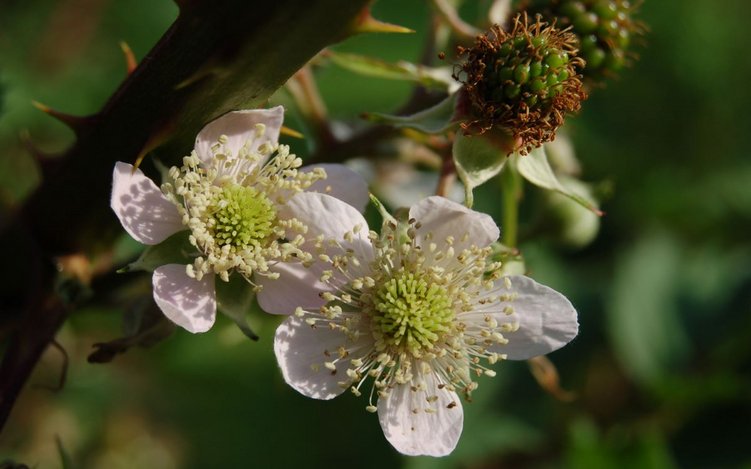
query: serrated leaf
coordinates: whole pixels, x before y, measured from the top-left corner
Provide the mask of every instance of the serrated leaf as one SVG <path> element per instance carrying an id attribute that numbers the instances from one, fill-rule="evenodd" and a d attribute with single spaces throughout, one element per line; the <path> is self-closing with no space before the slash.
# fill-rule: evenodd
<path id="1" fill-rule="evenodd" d="M 526 155 L 515 154 L 514 157 L 518 171 L 526 180 L 535 185 L 544 189 L 551 190 L 562 194 L 570 198 L 598 215 L 602 215 L 602 213 L 594 203 L 578 194 L 567 188 L 558 180 L 549 163 L 545 152 L 544 147 L 538 147 Z"/>
<path id="2" fill-rule="evenodd" d="M 336 65 L 357 74 L 372 77 L 395 80 L 411 81 L 426 87 L 449 91 L 453 91 L 461 85 L 453 79 L 450 67 L 429 67 L 415 64 L 405 61 L 389 62 L 376 58 L 357 54 L 329 51 L 326 55 Z"/>
<path id="3" fill-rule="evenodd" d="M 379 113 L 366 113 L 363 117 L 372 122 L 394 126 L 400 128 L 409 128 L 432 134 L 440 133 L 445 131 L 453 125 L 452 117 L 453 119 L 456 97 L 456 92 L 434 106 L 409 116 L 397 116 Z"/>
<path id="4" fill-rule="evenodd" d="M 120 270 L 120 272 L 126 272 L 142 270 L 151 272 L 158 267 L 163 265 L 175 263 L 187 264 L 191 262 L 191 258 L 198 254 L 197 249 L 189 242 L 189 231 L 181 231 L 171 236 L 159 244 L 147 247 L 138 259 Z"/>
<path id="5" fill-rule="evenodd" d="M 239 274 L 231 275 L 229 282 L 217 281 L 215 285 L 218 310 L 233 321 L 241 330 L 246 336 L 252 340 L 258 340 L 259 338 L 250 327 L 247 322 L 247 315 L 251 308 L 255 297 L 255 293 L 251 285 Z"/>
<path id="6" fill-rule="evenodd" d="M 458 132 L 455 138 L 452 151 L 457 173 L 465 187 L 466 195 L 466 204 L 471 207 L 473 198 L 472 194 L 473 190 L 499 173 L 508 159 L 504 151 L 494 145 L 487 139 L 481 136 L 466 136 L 462 132 Z"/>

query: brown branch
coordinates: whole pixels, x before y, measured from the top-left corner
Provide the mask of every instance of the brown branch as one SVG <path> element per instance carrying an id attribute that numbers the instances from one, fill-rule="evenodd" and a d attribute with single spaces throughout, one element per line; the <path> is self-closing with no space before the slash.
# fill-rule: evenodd
<path id="1" fill-rule="evenodd" d="M 41 185 L 0 229 L 3 244 L 21 250 L 13 253 L 20 263 L 4 262 L 2 279 L 30 276 L 17 284 L 32 286 L 17 291 L 5 285 L 0 286 L 0 311 L 4 326 L 10 323 L 13 330 L 0 365 L 0 428 L 5 424 L 16 398 L 41 355 L 73 307 L 54 290 L 56 273 L 54 259 L 69 253 L 93 254 L 108 247 L 121 230 L 108 205 L 112 170 L 116 161 L 132 162 L 157 146 L 174 161 L 191 150 L 193 137 L 206 122 L 232 109 L 258 107 L 294 73 L 323 48 L 356 32 L 369 0 L 339 0 L 254 2 L 245 0 L 180 0 L 180 16 L 113 95 L 100 112 L 73 125 L 77 140 L 74 146 L 44 169 Z M 12 317 L 11 311 L 24 311 Z"/>

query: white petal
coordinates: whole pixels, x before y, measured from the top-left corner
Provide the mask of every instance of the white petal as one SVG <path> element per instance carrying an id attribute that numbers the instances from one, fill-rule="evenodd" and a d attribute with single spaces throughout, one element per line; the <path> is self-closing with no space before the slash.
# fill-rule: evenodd
<path id="1" fill-rule="evenodd" d="M 504 333 L 509 342 L 505 345 L 494 347 L 493 351 L 505 354 L 512 360 L 523 360 L 549 353 L 562 347 L 572 340 L 578 333 L 577 313 L 570 301 L 560 293 L 525 276 L 510 276 L 512 288 L 509 292 L 516 292 L 517 298 L 509 303 L 515 310 L 512 319 L 501 313 L 494 314 L 499 323 L 514 319 L 520 323 L 517 331 Z M 503 278 L 498 283 L 503 285 Z"/>
<path id="2" fill-rule="evenodd" d="M 321 234 L 327 239 L 342 240 L 345 233 L 352 231 L 358 224 L 360 228 L 357 238 L 367 240 L 369 227 L 366 220 L 358 210 L 350 205 L 334 197 L 325 194 L 309 192 L 303 192 L 294 195 L 282 209 L 285 213 L 279 216 L 287 216 L 296 218 L 308 226 L 307 238 L 314 238 Z"/>
<path id="3" fill-rule="evenodd" d="M 152 282 L 153 281 L 154 299 L 167 318 L 192 333 L 204 332 L 210 329 L 214 323 L 216 314 L 216 304 L 214 284 L 214 275 L 207 275 L 200 281 L 187 277 L 185 265 L 177 264 L 167 264 L 154 270 Z"/>
<path id="4" fill-rule="evenodd" d="M 489 245 L 497 239 L 500 233 L 498 228 L 490 215 L 474 211 L 460 204 L 443 197 L 431 196 L 412 206 L 410 210 L 410 217 L 421 223 L 422 227 L 418 232 L 418 243 L 429 232 L 433 234 L 433 241 L 442 244 L 449 235 L 455 238 L 454 249 L 458 254 L 463 248 L 473 245 L 483 248 Z M 466 242 L 460 242 L 465 233 L 469 235 Z"/>
<path id="5" fill-rule="evenodd" d="M 117 161 L 113 173 L 113 187 L 111 197 L 111 207 L 120 221 L 125 230 L 135 239 L 143 244 L 152 245 L 159 243 L 171 235 L 185 228 L 182 223 L 181 218 L 174 204 L 167 199 L 153 181 L 144 175 L 140 169 L 133 170 L 133 165 Z"/>
<path id="6" fill-rule="evenodd" d="M 293 196 L 286 205 L 279 207 L 279 216 L 284 219 L 295 218 L 307 226 L 306 246 L 310 246 L 312 241 L 319 235 L 323 235 L 324 239 L 338 241 L 340 245 L 346 249 L 352 249 L 356 258 L 360 261 L 361 268 L 365 269 L 373 258 L 373 248 L 368 237 L 369 227 L 362 214 L 353 207 L 332 196 L 320 193 L 302 192 Z M 345 233 L 354 231 L 356 227 L 359 227 L 351 242 L 343 240 Z M 348 271 L 354 275 L 359 275 L 358 269 L 351 267 Z M 341 249 L 332 249 L 329 253 L 342 254 Z"/>
<path id="7" fill-rule="evenodd" d="M 327 178 L 316 182 L 307 189 L 308 192 L 315 192 L 324 193 L 339 199 L 356 208 L 359 212 L 363 213 L 369 200 L 368 188 L 367 183 L 361 175 L 346 166 L 339 164 L 321 164 L 317 165 L 302 167 L 300 171 L 308 172 L 317 167 L 323 168 L 326 172 Z"/>
<path id="8" fill-rule="evenodd" d="M 409 384 L 397 385 L 391 390 L 387 398 L 378 400 L 378 415 L 385 437 L 400 453 L 413 456 L 421 455 L 436 456 L 445 456 L 454 450 L 461 434 L 463 423 L 463 410 L 458 395 L 445 389 L 437 389 L 438 382 L 433 374 L 423 374 L 424 389 L 413 390 Z M 437 396 L 437 401 L 428 402 L 433 399 Z M 434 412 L 426 412 L 425 409 L 429 409 Z"/>
<path id="9" fill-rule="evenodd" d="M 241 148 L 248 142 L 250 151 L 256 152 L 262 144 L 267 143 L 274 145 L 278 142 L 279 134 L 282 124 L 285 111 L 281 105 L 270 109 L 259 109 L 235 111 L 227 113 L 206 125 L 197 135 L 195 143 L 195 150 L 200 160 L 208 164 L 213 156 L 211 149 L 223 134 L 228 138 L 225 148 L 231 153 L 230 157 L 236 156 Z M 265 124 L 265 130 L 262 136 L 257 136 L 256 129 L 256 124 Z"/>
<path id="10" fill-rule="evenodd" d="M 346 373 L 349 363 L 349 359 L 342 359 L 335 364 L 335 372 L 325 367 L 324 363 L 333 361 L 338 357 L 337 350 L 340 346 L 348 346 L 346 335 L 338 330 L 333 330 L 323 325 L 313 328 L 302 319 L 295 316 L 289 316 L 277 329 L 274 341 L 274 351 L 285 381 L 299 392 L 308 397 L 319 399 L 332 399 L 348 388 L 340 386 L 339 382 L 351 382 Z"/>
<path id="11" fill-rule="evenodd" d="M 298 306 L 304 309 L 316 311 L 327 302 L 319 296 L 319 292 L 332 289 L 320 280 L 325 265 L 318 261 L 309 268 L 305 268 L 299 263 L 279 263 L 271 267 L 271 272 L 280 273 L 279 279 L 270 279 L 266 276 L 256 275 L 253 280 L 264 288 L 257 295 L 257 299 L 261 308 L 266 312 L 272 314 L 292 314 Z"/>

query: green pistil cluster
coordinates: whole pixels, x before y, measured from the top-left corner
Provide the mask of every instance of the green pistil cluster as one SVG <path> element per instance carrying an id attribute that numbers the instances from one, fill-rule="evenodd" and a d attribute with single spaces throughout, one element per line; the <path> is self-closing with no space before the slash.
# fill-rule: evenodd
<path id="1" fill-rule="evenodd" d="M 203 162 L 195 152 L 183 159 L 183 166 L 170 168 L 169 174 L 172 181 L 161 186 L 164 192 L 176 206 L 184 224 L 190 231 L 189 240 L 201 253 L 186 268 L 186 275 L 200 280 L 206 275 L 217 275 L 222 281 L 229 281 L 230 273 L 237 272 L 255 286 L 253 278 L 258 275 L 276 279 L 280 274 L 269 270 L 274 262 L 292 259 L 310 263 L 311 253 L 301 249 L 307 227 L 296 218 L 280 218 L 276 207 L 283 205 L 296 193 L 305 190 L 313 183 L 327 176 L 322 168 L 307 172 L 297 171 L 303 162 L 284 146 L 275 146 L 265 142 L 255 151 L 250 151 L 253 139 L 262 137 L 266 126 L 258 124 L 246 144 L 234 153 L 225 147 L 229 139 L 222 135 L 211 149 L 212 157 Z"/>
<path id="2" fill-rule="evenodd" d="M 363 227 L 356 226 L 339 241 L 317 237 L 314 245 L 320 261 L 331 268 L 324 268 L 319 280 L 330 287 L 319 295 L 327 303 L 319 308 L 305 309 L 299 306 L 293 314 L 314 329 L 341 332 L 340 342 L 329 338 L 321 345 L 323 361 L 311 363 L 311 370 L 335 374 L 346 365 L 346 372 L 336 384 L 358 396 L 368 380 L 373 381 L 366 410 L 377 411 L 374 398 L 382 399 L 399 386 L 408 385 L 413 393 L 425 386 L 423 378 L 431 375 L 441 383 L 437 388 L 469 395 L 477 386 L 474 376 L 494 376 L 494 372 L 485 366 L 483 358 L 491 365 L 506 357 L 497 349 L 508 342 L 504 335 L 519 328 L 511 302 L 515 299 L 509 278 L 505 278 L 505 292 L 496 284 L 501 277 L 501 263 L 489 261 L 490 247 L 481 248 L 470 243 L 470 234 L 458 226 L 454 235 L 435 235 L 414 219 L 398 221 L 383 210 L 385 220 L 380 234 L 370 230 L 368 237 L 374 249 L 374 258 L 366 264 L 353 243 Z M 429 406 L 439 398 L 428 394 L 425 407 L 409 409 L 414 413 L 438 411 Z M 508 316 L 507 320 L 489 311 L 501 312 Z"/>
<path id="3" fill-rule="evenodd" d="M 251 247 L 256 248 L 273 235 L 273 229 L 276 218 L 276 211 L 272 203 L 267 196 L 254 188 L 233 184 L 222 188 L 221 192 L 215 195 L 213 206 L 216 207 L 213 216 L 214 221 L 212 234 L 219 246 L 229 245 L 239 249 L 243 249 Z"/>
<path id="4" fill-rule="evenodd" d="M 402 347 L 414 356 L 419 356 L 424 352 L 431 352 L 443 333 L 449 332 L 454 316 L 452 304 L 445 288 L 431 282 L 426 274 L 410 272 L 400 269 L 382 283 L 376 291 L 374 305 L 376 311 L 372 319 L 375 331 L 385 346 Z"/>
<path id="5" fill-rule="evenodd" d="M 537 19 L 530 23 L 525 13 L 514 18 L 513 29 L 509 33 L 497 25 L 493 26 L 488 34 L 478 37 L 473 48 L 459 48 L 459 55 L 466 57 L 461 73 L 455 77 L 464 83 L 464 94 L 469 98 L 470 108 L 467 113 L 470 117 L 462 126 L 468 133 L 482 133 L 494 127 L 507 128 L 521 143 L 520 151 L 525 152 L 555 138 L 555 130 L 563 123 L 564 115 L 579 110 L 581 101 L 586 98 L 578 73 L 584 62 L 577 56 L 575 37 L 568 32 L 560 30 Z"/>
<path id="6" fill-rule="evenodd" d="M 537 9 L 549 20 L 555 19 L 562 27 L 570 26 L 579 39 L 581 55 L 587 62 L 582 74 L 588 79 L 598 80 L 616 73 L 622 69 L 633 55 L 629 50 L 633 37 L 643 34 L 644 26 L 633 18 L 638 7 L 628 0 L 547 0 L 543 2 L 537 2 Z"/>
<path id="7" fill-rule="evenodd" d="M 483 84 L 484 91 L 492 100 L 501 102 L 505 100 L 518 101 L 522 100 L 529 106 L 534 106 L 539 103 L 549 106 L 552 98 L 563 93 L 563 84 L 570 76 L 568 65 L 570 61 L 568 53 L 557 48 L 547 46 L 547 39 L 543 36 L 534 37 L 530 43 L 524 36 L 518 36 L 506 40 L 499 49 L 493 65 L 493 73 L 488 81 Z M 529 53 L 528 49 L 531 44 L 534 53 Z"/>

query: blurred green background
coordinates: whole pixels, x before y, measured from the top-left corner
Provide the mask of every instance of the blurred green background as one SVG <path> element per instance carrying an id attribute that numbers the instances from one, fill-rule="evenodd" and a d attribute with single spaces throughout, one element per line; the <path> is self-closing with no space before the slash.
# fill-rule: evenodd
<path id="1" fill-rule="evenodd" d="M 578 251 L 535 236 L 521 246 L 532 276 L 566 294 L 580 311 L 581 334 L 573 343 L 548 357 L 557 365 L 563 387 L 578 395 L 572 403 L 560 402 L 539 388 L 525 363 L 503 362 L 496 378 L 482 380 L 474 402 L 465 404 L 465 428 L 457 450 L 447 459 L 401 458 L 384 439 L 376 417 L 364 411 L 365 402 L 348 395 L 327 403 L 306 399 L 284 384 L 270 348 L 277 318 L 253 313 L 250 321 L 262 339 L 252 344 L 223 317 L 210 333 L 194 336 L 181 330 L 151 349 L 134 349 L 105 366 L 85 362 L 93 343 L 114 339 L 120 334 L 121 310 L 87 310 L 74 315 L 57 337 L 70 356 L 67 383 L 61 392 L 51 392 L 60 372 L 62 355 L 50 348 L 32 377 L 0 439 L 0 462 L 8 458 L 40 468 L 61 467 L 58 440 L 75 468 L 329 467 L 354 464 L 360 467 L 558 467 L 751 468 L 751 232 L 751 161 L 748 157 L 751 128 L 751 62 L 744 51 L 750 37 L 751 4 L 745 0 L 698 2 L 647 0 L 640 16 L 651 27 L 637 63 L 604 88 L 595 90 L 579 116 L 567 125 L 587 180 L 610 189 L 598 238 Z M 19 137 L 28 134 L 43 151 L 60 151 L 73 140 L 66 129 L 31 106 L 32 98 L 73 115 L 95 112 L 126 75 L 118 41 L 125 40 L 141 58 L 172 22 L 178 10 L 170 0 L 5 0 L 0 7 L 0 201 L 6 209 L 21 201 L 37 181 L 37 171 Z M 411 92 L 408 84 L 362 77 L 332 66 L 318 70 L 317 77 L 326 103 L 333 117 L 353 122 L 362 111 L 394 111 Z M 415 29 L 416 35 L 369 35 L 351 38 L 336 49 L 394 60 L 417 60 L 428 24 L 429 5 L 423 1 L 377 0 L 374 16 Z M 480 191 L 477 207 L 501 220 L 492 181 Z M 521 212 L 533 212 L 541 195 L 529 187 Z M 122 251 L 134 246 L 124 237 Z"/>

